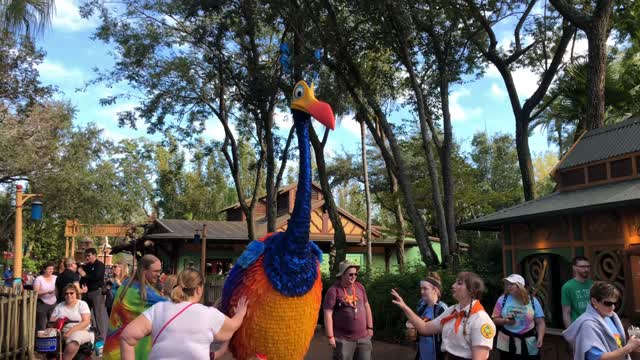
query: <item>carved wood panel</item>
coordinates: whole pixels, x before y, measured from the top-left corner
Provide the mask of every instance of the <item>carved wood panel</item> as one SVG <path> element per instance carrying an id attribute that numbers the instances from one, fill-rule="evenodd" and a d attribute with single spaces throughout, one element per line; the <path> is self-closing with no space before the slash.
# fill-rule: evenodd
<path id="1" fill-rule="evenodd" d="M 592 249 L 591 253 L 593 258 L 592 263 L 593 279 L 599 281 L 604 281 L 614 285 L 620 292 L 621 296 L 619 304 L 615 307 L 618 314 L 623 314 L 626 303 L 625 294 L 624 263 L 624 253 L 622 248 L 611 248 L 609 249 Z"/>
<path id="2" fill-rule="evenodd" d="M 551 273 L 551 262 L 550 255 L 546 254 L 534 255 L 524 259 L 523 269 L 526 282 L 529 286 L 532 293 L 537 297 L 541 304 L 545 314 L 545 321 L 549 323 L 554 323 L 556 319 L 554 317 L 556 311 L 555 307 L 560 301 L 554 299 L 555 295 L 553 289 L 553 285 Z"/>

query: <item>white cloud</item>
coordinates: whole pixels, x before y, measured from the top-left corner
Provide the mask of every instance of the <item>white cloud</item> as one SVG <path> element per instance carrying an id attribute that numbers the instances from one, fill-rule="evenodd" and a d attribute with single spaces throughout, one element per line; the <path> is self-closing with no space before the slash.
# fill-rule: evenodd
<path id="1" fill-rule="evenodd" d="M 274 113 L 274 121 L 275 125 L 281 129 L 285 130 L 286 129 L 290 129 L 293 125 L 293 119 L 292 119 L 290 111 L 285 112 L 280 109 L 276 108 L 275 112 Z"/>
<path id="2" fill-rule="evenodd" d="M 46 59 L 36 67 L 39 73 L 41 78 L 46 81 L 50 81 L 54 83 L 59 83 L 60 81 L 69 82 L 76 82 L 81 81 L 85 78 L 82 70 L 75 68 L 66 68 L 63 64 L 52 61 Z"/>
<path id="3" fill-rule="evenodd" d="M 516 89 L 521 100 L 525 99 L 531 96 L 538 87 L 539 76 L 528 68 L 518 68 L 511 73 Z M 502 76 L 494 65 L 489 65 L 485 73 L 487 78 L 494 79 L 498 79 L 502 80 Z"/>
<path id="4" fill-rule="evenodd" d="M 224 128 L 221 122 L 216 118 L 207 121 L 205 125 L 206 127 L 204 131 L 203 135 L 217 141 L 221 141 L 225 139 L 225 135 Z M 233 123 L 230 126 L 232 132 L 237 136 L 237 131 Z"/>
<path id="5" fill-rule="evenodd" d="M 504 98 L 506 94 L 502 87 L 495 82 L 492 82 L 490 90 L 491 90 L 491 93 L 495 98 L 502 99 Z"/>
<path id="6" fill-rule="evenodd" d="M 449 98 L 450 100 L 450 105 L 449 107 L 452 121 L 465 121 L 471 118 L 476 117 L 482 114 L 482 108 L 478 107 L 474 107 L 469 109 L 463 107 L 460 103 L 460 98 L 470 96 L 471 94 L 469 90 L 465 88 L 462 88 L 451 93 Z"/>
<path id="7" fill-rule="evenodd" d="M 343 129 L 353 135 L 361 136 L 360 124 L 355 120 L 355 116 L 353 113 L 341 116 L 338 122 L 338 129 Z"/>
<path id="8" fill-rule="evenodd" d="M 55 4 L 56 10 L 52 22 L 53 28 L 63 31 L 72 32 L 80 31 L 95 28 L 97 24 L 96 20 L 94 18 L 88 19 L 84 19 L 80 16 L 78 7 L 74 0 L 56 0 Z"/>

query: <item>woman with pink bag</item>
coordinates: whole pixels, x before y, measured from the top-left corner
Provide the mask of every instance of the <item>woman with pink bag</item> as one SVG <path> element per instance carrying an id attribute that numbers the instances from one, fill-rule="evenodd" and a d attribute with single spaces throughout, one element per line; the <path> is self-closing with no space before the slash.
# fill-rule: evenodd
<path id="1" fill-rule="evenodd" d="M 127 326 L 121 335 L 120 342 L 121 355 L 123 360 L 130 360 L 135 359 L 134 349 L 138 341 L 146 336 L 151 335 L 152 341 L 152 348 L 148 359 L 200 359 L 205 360 L 210 358 L 210 346 L 213 341 L 227 341 L 241 325 L 247 310 L 247 301 L 244 297 L 239 300 L 235 314 L 232 318 L 228 318 L 217 309 L 200 304 L 204 287 L 204 279 L 201 273 L 190 268 L 181 272 L 178 276 L 177 282 L 170 295 L 171 301 L 158 303 L 145 311 Z"/>

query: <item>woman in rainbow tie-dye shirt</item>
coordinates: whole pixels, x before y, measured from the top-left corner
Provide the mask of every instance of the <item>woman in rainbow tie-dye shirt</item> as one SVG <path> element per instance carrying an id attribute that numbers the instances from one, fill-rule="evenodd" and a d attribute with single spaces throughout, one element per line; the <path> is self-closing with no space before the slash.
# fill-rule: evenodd
<path id="1" fill-rule="evenodd" d="M 525 287 L 525 280 L 521 275 L 512 274 L 504 279 L 506 293 L 499 297 L 494 308 L 492 317 L 495 324 L 502 327 L 497 334 L 496 348 L 501 352 L 501 359 L 540 359 L 539 349 L 542 347 L 545 330 L 544 312 L 537 298 L 530 296 Z"/>
<path id="2" fill-rule="evenodd" d="M 168 299 L 160 295 L 160 291 L 155 288 L 155 285 L 161 272 L 161 263 L 159 259 L 149 254 L 142 257 L 138 262 L 136 273 L 132 279 L 126 279 L 116 293 L 112 310 L 110 317 L 109 326 L 106 343 L 104 349 L 104 359 L 109 360 L 118 360 L 121 358 L 120 353 L 120 335 L 124 328 L 139 315 L 156 303 L 167 301 Z M 136 356 L 136 360 L 147 360 L 151 349 L 151 340 L 148 336 L 138 342 L 135 350 Z"/>

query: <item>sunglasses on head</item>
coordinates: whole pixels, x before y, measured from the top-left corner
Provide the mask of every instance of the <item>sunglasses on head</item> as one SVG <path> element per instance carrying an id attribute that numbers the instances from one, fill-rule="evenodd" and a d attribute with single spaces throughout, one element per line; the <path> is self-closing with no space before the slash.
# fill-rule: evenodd
<path id="1" fill-rule="evenodd" d="M 608 307 L 612 307 L 613 306 L 617 303 L 613 301 L 608 301 L 604 300 L 600 302 L 602 303 L 602 304 Z"/>

